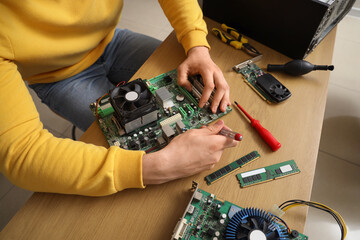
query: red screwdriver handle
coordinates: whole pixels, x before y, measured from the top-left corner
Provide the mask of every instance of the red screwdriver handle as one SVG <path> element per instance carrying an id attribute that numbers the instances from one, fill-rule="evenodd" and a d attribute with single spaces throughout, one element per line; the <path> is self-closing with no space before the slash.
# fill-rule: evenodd
<path id="1" fill-rule="evenodd" d="M 273 151 L 277 151 L 281 146 L 281 145 L 268 130 L 261 126 L 260 122 L 257 120 L 253 119 L 251 122 L 251 124 L 257 131 L 268 145 L 270 146 Z"/>

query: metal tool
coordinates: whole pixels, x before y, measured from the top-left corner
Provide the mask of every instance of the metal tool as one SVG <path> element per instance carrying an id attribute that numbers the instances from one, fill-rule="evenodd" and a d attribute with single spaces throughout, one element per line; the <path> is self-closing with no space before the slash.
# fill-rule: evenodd
<path id="1" fill-rule="evenodd" d="M 213 28 L 212 30 L 213 34 L 219 38 L 220 40 L 229 45 L 234 47 L 236 49 L 241 49 L 245 51 L 248 54 L 252 56 L 258 56 L 262 54 L 255 48 L 250 44 L 249 44 L 247 39 L 240 34 L 236 29 L 226 26 L 228 25 L 222 24 L 221 26 L 223 30 L 230 34 L 234 39 L 230 37 L 217 28 Z"/>

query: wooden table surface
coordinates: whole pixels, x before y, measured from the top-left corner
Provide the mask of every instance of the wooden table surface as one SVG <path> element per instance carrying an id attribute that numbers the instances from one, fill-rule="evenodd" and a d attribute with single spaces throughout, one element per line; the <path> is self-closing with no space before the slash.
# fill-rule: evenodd
<path id="1" fill-rule="evenodd" d="M 243 80 L 241 76 L 232 70 L 232 66 L 251 58 L 243 52 L 222 43 L 211 34 L 207 37 L 212 48 L 211 56 L 221 69 L 231 88 L 231 101 L 235 100 L 257 119 L 281 142 L 282 146 L 277 152 L 272 152 L 239 111 L 233 106 L 233 112 L 222 118 L 229 127 L 243 135 L 243 141 L 234 149 L 226 149 L 220 161 L 214 169 L 194 176 L 160 185 L 149 186 L 145 189 L 129 189 L 110 196 L 102 197 L 90 197 L 43 193 L 35 193 L 0 233 L 0 239 L 169 239 L 177 222 L 182 215 L 191 197 L 189 190 L 193 180 L 197 181 L 201 189 L 214 194 L 219 198 L 232 202 L 243 207 L 256 207 L 266 209 L 290 199 L 298 199 L 309 200 L 314 176 L 325 107 L 329 77 L 329 72 L 318 71 L 299 77 L 293 77 L 280 73 L 272 73 L 293 93 L 289 99 L 279 105 L 269 105 L 258 96 Z M 207 187 L 203 177 L 254 150 L 260 152 L 261 158 L 237 172 L 246 171 L 294 159 L 302 173 L 281 179 L 243 189 L 240 188 L 234 173 Z M 176 68 L 185 58 L 183 49 L 172 33 L 154 53 L 135 75 L 133 79 L 140 77 L 148 79 Z M 331 64 L 336 31 L 334 29 L 306 59 L 315 64 Z M 265 46 L 250 39 L 251 43 L 265 55 L 257 65 L 265 70 L 268 63 L 285 63 L 292 60 Z M 283 218 L 291 228 L 303 233 L 307 211 L 307 207 L 299 207 L 287 212 Z M 82 136 L 81 141 L 104 146 L 108 146 L 96 122 Z M 220 24 L 207 20 L 209 29 Z"/>

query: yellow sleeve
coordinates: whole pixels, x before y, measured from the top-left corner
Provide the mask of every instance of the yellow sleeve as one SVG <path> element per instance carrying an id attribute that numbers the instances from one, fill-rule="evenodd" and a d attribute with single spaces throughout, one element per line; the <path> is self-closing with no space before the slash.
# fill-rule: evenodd
<path id="1" fill-rule="evenodd" d="M 206 24 L 203 18 L 202 10 L 198 4 L 197 0 L 158 0 L 166 16 L 170 22 L 176 33 L 178 41 L 184 46 L 186 54 L 190 48 L 197 46 L 203 46 L 210 47 L 206 39 L 207 33 L 208 33 Z"/>
<path id="2" fill-rule="evenodd" d="M 33 191 L 98 196 L 111 194 L 126 188 L 143 188 L 142 175 L 142 158 L 144 151 L 129 151 L 114 147 L 106 148 L 65 139 L 56 138 L 44 129 L 32 99 L 14 63 L 0 57 L 0 168 L 1 172 L 13 183 L 23 188 Z"/>

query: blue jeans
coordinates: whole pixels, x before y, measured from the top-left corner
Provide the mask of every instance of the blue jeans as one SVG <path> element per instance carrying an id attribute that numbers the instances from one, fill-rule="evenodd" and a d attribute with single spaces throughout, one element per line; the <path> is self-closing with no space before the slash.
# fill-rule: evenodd
<path id="1" fill-rule="evenodd" d="M 159 45 L 161 42 L 153 38 L 137 33 L 132 32 L 128 30 L 116 29 L 113 39 L 108 45 L 100 58 L 92 65 L 83 71 L 71 77 L 55 83 L 37 84 L 29 85 L 37 94 L 43 103 L 55 112 L 67 119 L 77 127 L 84 131 L 91 125 L 95 118 L 89 108 L 90 104 L 113 88 L 118 83 L 122 81 L 127 82 L 136 72 Z"/>

